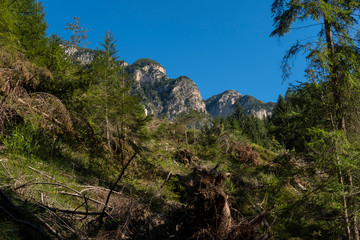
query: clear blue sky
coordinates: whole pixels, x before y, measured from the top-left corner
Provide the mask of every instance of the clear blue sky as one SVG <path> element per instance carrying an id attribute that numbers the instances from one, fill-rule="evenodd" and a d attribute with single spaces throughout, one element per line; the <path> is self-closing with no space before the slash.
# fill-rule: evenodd
<path id="1" fill-rule="evenodd" d="M 121 58 L 130 64 L 140 58 L 149 58 L 159 62 L 166 69 L 168 77 L 175 78 L 184 74 L 192 79 L 198 86 L 204 99 L 230 89 L 237 90 L 243 95 L 248 94 L 264 101 L 276 101 L 279 94 L 284 94 L 289 82 L 304 81 L 303 75 L 304 60 L 297 60 L 298 66 L 291 80 L 282 84 L 280 65 L 283 54 L 296 39 L 303 38 L 306 34 L 301 29 L 281 39 L 268 37 L 273 29 L 270 7 L 273 1 L 269 0 L 248 1 L 230 0 L 221 1 L 205 0 L 103 0 L 43 0 L 49 34 L 57 34 L 67 39 L 71 33 L 65 30 L 66 23 L 72 23 L 72 17 L 79 17 L 81 26 L 90 30 L 88 34 L 89 48 L 97 48 L 106 30 L 111 30 L 117 40 L 117 47 Z"/>

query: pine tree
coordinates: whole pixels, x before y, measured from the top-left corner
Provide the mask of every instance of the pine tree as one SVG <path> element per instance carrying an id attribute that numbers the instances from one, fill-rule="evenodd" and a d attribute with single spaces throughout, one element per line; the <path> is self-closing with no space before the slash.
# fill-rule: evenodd
<path id="1" fill-rule="evenodd" d="M 332 145 L 327 144 L 329 148 L 328 151 L 332 152 L 332 158 L 336 159 L 334 163 L 336 167 L 331 170 L 336 169 L 340 183 L 344 190 L 349 189 L 350 194 L 353 190 L 353 183 L 352 172 L 358 169 L 355 168 L 344 171 L 342 167 L 351 163 L 352 159 L 348 158 L 343 158 L 341 153 L 342 145 L 336 138 L 338 130 L 340 135 L 344 135 L 348 127 L 349 121 L 345 120 L 350 117 L 347 109 L 351 109 L 354 104 L 351 100 L 351 93 L 359 90 L 359 56 L 355 42 L 357 32 L 354 27 L 357 22 L 358 17 L 357 12 L 360 8 L 360 1 L 350 0 L 326 0 L 322 1 L 314 0 L 303 1 L 293 0 L 275 0 L 272 6 L 272 11 L 274 19 L 275 30 L 270 35 L 282 37 L 291 30 L 294 23 L 299 21 L 311 24 L 302 27 L 321 26 L 317 42 L 296 42 L 287 53 L 284 57 L 283 62 L 284 79 L 290 76 L 291 70 L 291 63 L 288 61 L 299 52 L 303 50 L 308 53 L 307 58 L 309 62 L 309 66 L 306 72 L 310 81 L 321 84 L 327 91 L 322 91 L 320 95 L 312 100 L 322 99 L 325 106 L 323 117 L 330 117 L 330 124 L 324 128 L 331 130 L 328 135 L 334 137 Z M 357 215 L 355 212 L 350 212 L 349 204 L 352 196 L 343 194 L 343 201 L 344 217 L 348 239 L 360 239 L 358 230 Z M 319 130 L 323 131 L 322 126 L 316 126 Z M 319 160 L 322 154 L 318 154 Z M 348 142 L 345 136 L 345 142 Z M 332 172 L 328 174 L 333 174 L 336 172 Z"/>
<path id="2" fill-rule="evenodd" d="M 282 37 L 292 29 L 293 24 L 300 21 L 308 24 L 302 27 L 312 27 L 321 26 L 316 42 L 309 41 L 303 42 L 297 41 L 290 49 L 284 57 L 282 66 L 284 80 L 291 75 L 291 64 L 290 60 L 300 51 L 304 51 L 308 53 L 307 58 L 310 64 L 307 70 L 307 75 L 312 81 L 328 83 L 328 89 L 331 93 L 332 108 L 333 130 L 346 130 L 345 120 L 346 112 L 347 95 L 350 86 L 358 86 L 358 75 L 359 55 L 355 45 L 355 41 L 359 32 L 354 29 L 358 17 L 357 12 L 360 8 L 360 2 L 353 0 L 327 0 L 323 1 L 313 0 L 306 1 L 288 0 L 275 0 L 272 7 L 275 29 L 270 36 L 275 36 Z"/>
<path id="3" fill-rule="evenodd" d="M 33 0 L 19 0 L 17 1 L 11 1 L 14 3 L 10 6 L 13 10 L 13 13 L 16 17 L 14 32 L 20 42 L 22 50 L 23 50 L 28 58 L 38 64 L 42 66 L 46 66 L 46 62 L 48 38 L 46 37 L 46 33 L 47 25 L 45 19 L 45 14 L 41 3 L 37 1 Z"/>
<path id="4" fill-rule="evenodd" d="M 115 44 L 116 41 L 110 31 L 106 31 L 102 45 L 103 49 L 99 51 L 92 64 L 91 71 L 93 82 L 87 94 L 87 108 L 89 119 L 97 132 L 104 137 L 108 151 L 113 154 L 118 151 L 121 155 L 124 151 L 124 147 L 127 143 L 133 148 L 138 144 L 139 138 L 143 137 L 142 130 L 146 120 L 143 107 L 138 98 L 129 95 L 130 87 L 128 78 L 123 66 L 123 61 L 119 61 Z M 120 158 L 124 159 L 124 155 Z"/>

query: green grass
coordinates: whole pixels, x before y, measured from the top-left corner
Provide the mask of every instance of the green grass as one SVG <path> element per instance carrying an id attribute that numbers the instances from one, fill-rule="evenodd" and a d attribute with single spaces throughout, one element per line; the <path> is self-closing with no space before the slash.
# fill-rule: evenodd
<path id="1" fill-rule="evenodd" d="M 261 160 L 266 163 L 271 162 L 278 156 L 278 154 L 269 150 L 254 143 L 252 143 L 251 146 L 254 150 L 258 152 L 260 155 Z"/>

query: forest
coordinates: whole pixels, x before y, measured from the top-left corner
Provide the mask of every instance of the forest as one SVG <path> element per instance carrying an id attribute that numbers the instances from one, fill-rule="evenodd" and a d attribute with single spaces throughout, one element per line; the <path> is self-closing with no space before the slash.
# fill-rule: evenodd
<path id="1" fill-rule="evenodd" d="M 240 104 L 236 105 L 234 114 L 219 118 L 212 118 L 196 111 L 186 112 L 172 120 L 145 115 L 142 99 L 132 93 L 134 79 L 119 56 L 115 38 L 110 31 L 105 32 L 100 49 L 86 49 L 87 31 L 76 17 L 65 27 L 73 35 L 68 39 L 46 33 L 45 10 L 40 2 L 33 0 L 0 0 L 0 239 L 227 239 L 231 240 L 240 239 L 336 239 L 359 240 L 360 177 L 360 118 L 360 41 L 359 21 L 360 15 L 360 2 L 355 0 L 272 0 L 273 29 L 269 37 L 285 38 L 293 27 L 318 25 L 317 37 L 294 42 L 283 58 L 281 67 L 284 81 L 290 78 L 294 60 L 300 54 L 305 54 L 307 62 L 305 72 L 307 81 L 291 85 L 284 96 L 280 95 L 271 116 L 261 119 L 244 112 Z M 80 50 L 88 54 L 89 61 L 81 61 L 77 54 Z"/>

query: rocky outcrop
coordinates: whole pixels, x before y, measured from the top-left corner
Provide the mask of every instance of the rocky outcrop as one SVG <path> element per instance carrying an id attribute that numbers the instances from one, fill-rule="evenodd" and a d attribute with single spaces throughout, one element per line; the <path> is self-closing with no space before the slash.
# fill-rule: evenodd
<path id="1" fill-rule="evenodd" d="M 154 115 L 158 117 L 166 116 L 168 119 L 172 119 L 181 114 L 193 110 L 206 113 L 206 108 L 198 88 L 192 80 L 185 76 L 174 79 L 168 78 L 165 70 L 158 62 L 148 59 L 139 59 L 131 65 L 127 66 L 126 70 L 130 73 L 130 77 L 135 80 L 135 86 L 132 93 L 141 97 L 145 106 L 145 113 Z"/>
<path id="2" fill-rule="evenodd" d="M 87 48 L 75 47 L 71 46 L 69 47 L 64 47 L 64 51 L 66 55 L 75 60 L 79 62 L 80 62 L 81 65 L 84 65 L 91 64 L 94 59 L 95 56 L 97 51 Z"/>
<path id="3" fill-rule="evenodd" d="M 233 113 L 236 102 L 238 102 L 242 95 L 238 92 L 233 90 L 228 90 L 220 94 L 216 95 L 212 97 L 211 97 L 205 101 L 206 107 L 207 110 L 209 114 L 215 117 L 216 116 L 228 116 L 228 115 Z"/>
<path id="4" fill-rule="evenodd" d="M 245 95 L 239 99 L 239 102 L 245 114 L 249 114 L 254 115 L 261 119 L 265 118 L 272 115 L 272 112 L 275 105 L 275 103 L 271 102 L 266 103 L 251 96 L 247 95 Z"/>
<path id="5" fill-rule="evenodd" d="M 234 90 L 229 90 L 214 96 L 208 99 L 204 102 L 198 88 L 194 82 L 186 76 L 182 76 L 176 79 L 171 79 L 166 75 L 166 71 L 158 62 L 148 59 L 139 59 L 131 65 L 127 66 L 127 70 L 135 81 L 135 85 L 133 93 L 141 97 L 145 106 L 147 114 L 153 114 L 157 117 L 165 116 L 169 119 L 173 119 L 180 114 L 193 110 L 214 116 L 227 116 L 233 113 L 237 102 L 239 102 L 245 114 L 251 114 L 256 116 L 261 119 L 271 115 L 275 103 L 265 103 L 252 97 L 247 95 L 243 96 L 238 92 Z"/>
<path id="6" fill-rule="evenodd" d="M 165 70 L 158 62 L 148 59 L 139 59 L 131 65 L 132 74 L 136 83 L 140 85 L 141 86 L 145 84 L 154 83 L 160 81 L 168 80 L 169 79 L 166 75 L 166 71 Z"/>
<path id="7" fill-rule="evenodd" d="M 275 103 L 266 103 L 248 95 L 242 96 L 239 92 L 232 90 L 227 90 L 227 91 L 209 98 L 205 102 L 207 111 L 210 115 L 214 117 L 218 116 L 222 117 L 223 116 L 225 117 L 234 112 L 235 110 L 236 103 L 239 102 L 241 106 L 244 113 L 254 115 L 261 119 L 268 116 L 271 116 L 273 108 L 275 105 Z"/>
<path id="8" fill-rule="evenodd" d="M 130 65 L 123 61 L 123 65 L 128 73 L 130 79 L 134 80 L 134 87 L 131 93 L 140 97 L 145 106 L 145 114 L 160 117 L 164 116 L 170 120 L 181 114 L 194 110 L 214 117 L 219 116 L 219 117 L 226 116 L 233 114 L 237 102 L 240 103 L 245 114 L 251 114 L 256 116 L 261 119 L 268 116 L 271 116 L 274 103 L 265 103 L 252 97 L 247 95 L 243 96 L 238 92 L 234 90 L 228 90 L 220 94 L 214 96 L 204 101 L 196 84 L 189 78 L 184 76 L 174 79 L 170 79 L 166 74 L 165 68 L 159 63 L 153 60 L 145 58 L 141 58 Z M 91 64 L 96 54 L 97 50 L 70 47 L 65 49 L 65 53 L 84 65 Z"/>
<path id="9" fill-rule="evenodd" d="M 169 119 L 182 113 L 186 113 L 192 110 L 205 113 L 206 111 L 205 103 L 203 101 L 199 90 L 195 83 L 192 80 L 185 76 L 182 76 L 176 79 L 171 80 L 166 84 L 164 88 L 160 89 L 160 93 L 161 93 L 163 97 L 164 109 L 164 113 Z"/>

